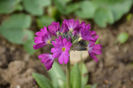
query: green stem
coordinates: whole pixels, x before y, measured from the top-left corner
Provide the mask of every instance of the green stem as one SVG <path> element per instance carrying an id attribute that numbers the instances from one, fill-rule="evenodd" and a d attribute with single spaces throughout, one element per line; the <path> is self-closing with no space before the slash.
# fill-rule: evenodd
<path id="1" fill-rule="evenodd" d="M 84 63 L 83 60 L 82 56 L 82 52 L 81 50 L 80 56 L 81 60 L 80 65 L 81 63 L 80 67 L 81 71 L 80 69 L 81 78 L 81 82 L 82 80 L 82 75 L 83 63 Z"/>
<path id="2" fill-rule="evenodd" d="M 65 88 L 71 88 L 70 81 L 70 60 L 67 65 L 66 76 L 67 78 L 67 82 L 66 86 L 68 87 Z"/>

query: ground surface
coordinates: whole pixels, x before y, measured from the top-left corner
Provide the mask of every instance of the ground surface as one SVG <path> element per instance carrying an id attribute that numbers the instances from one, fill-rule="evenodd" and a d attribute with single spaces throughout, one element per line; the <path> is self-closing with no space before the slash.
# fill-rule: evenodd
<path id="1" fill-rule="evenodd" d="M 114 25 L 113 26 L 102 29 L 97 27 L 94 27 L 99 35 L 100 37 L 100 41 L 103 47 L 103 54 L 100 56 L 98 56 L 99 60 L 99 61 L 100 62 L 96 63 L 92 60 L 86 61 L 86 65 L 88 69 L 90 77 L 88 83 L 93 84 L 93 83 L 97 83 L 98 84 L 98 88 L 133 88 L 133 19 L 129 21 L 120 22 L 120 24 Z M 0 88 L 38 88 L 35 84 L 33 79 L 31 75 L 33 71 L 34 72 L 38 72 L 41 73 L 46 74 L 43 67 L 42 66 L 37 58 L 37 55 L 43 52 L 38 52 L 34 55 L 31 56 L 25 52 L 21 45 L 17 45 L 9 43 L 9 42 L 0 35 Z M 122 32 L 126 32 L 129 33 L 129 37 L 128 41 L 124 44 L 120 44 L 116 42 L 117 35 Z M 45 52 L 45 49 L 41 51 Z"/>

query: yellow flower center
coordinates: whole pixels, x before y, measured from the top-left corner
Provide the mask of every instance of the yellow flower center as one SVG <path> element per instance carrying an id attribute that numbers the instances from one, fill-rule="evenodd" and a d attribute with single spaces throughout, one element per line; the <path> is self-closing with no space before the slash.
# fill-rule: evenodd
<path id="1" fill-rule="evenodd" d="M 47 44 L 51 44 L 51 41 L 49 40 L 47 40 Z"/>
<path id="2" fill-rule="evenodd" d="M 72 33 L 73 29 L 72 28 L 69 29 Z"/>
<path id="3" fill-rule="evenodd" d="M 82 39 L 82 37 L 79 37 L 78 41 L 81 41 Z"/>
<path id="4" fill-rule="evenodd" d="M 64 46 L 62 49 L 63 53 L 66 49 Z"/>

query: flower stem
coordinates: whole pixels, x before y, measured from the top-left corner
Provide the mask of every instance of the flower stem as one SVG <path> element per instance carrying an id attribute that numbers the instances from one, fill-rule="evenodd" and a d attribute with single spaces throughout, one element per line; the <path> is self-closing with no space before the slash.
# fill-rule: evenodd
<path id="1" fill-rule="evenodd" d="M 71 88 L 70 81 L 70 60 L 67 65 L 66 76 L 67 81 L 66 85 L 67 87 L 65 88 Z"/>

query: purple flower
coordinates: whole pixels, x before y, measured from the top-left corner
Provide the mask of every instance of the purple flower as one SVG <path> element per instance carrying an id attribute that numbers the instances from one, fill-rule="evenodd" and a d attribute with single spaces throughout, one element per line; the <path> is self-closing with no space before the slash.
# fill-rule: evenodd
<path id="1" fill-rule="evenodd" d="M 48 27 L 49 31 L 51 34 L 56 36 L 56 32 L 59 30 L 60 26 L 59 22 L 52 22 Z"/>
<path id="2" fill-rule="evenodd" d="M 51 69 L 53 64 L 54 59 L 51 54 L 49 54 L 45 53 L 47 54 L 42 54 L 38 56 L 38 57 L 44 65 L 45 66 L 47 70 Z"/>
<path id="3" fill-rule="evenodd" d="M 60 29 L 60 32 L 64 33 L 69 31 L 69 28 L 68 30 L 66 23 L 65 25 L 65 21 L 64 20 Z"/>
<path id="4" fill-rule="evenodd" d="M 91 41 L 96 42 L 97 38 L 98 40 L 98 34 L 97 36 L 95 31 L 91 31 L 90 28 L 91 30 L 90 24 L 85 24 L 83 21 L 80 26 L 80 33 L 82 34 L 80 34 L 83 40 Z"/>
<path id="5" fill-rule="evenodd" d="M 38 32 L 37 31 L 35 35 L 37 36 L 34 38 L 34 42 L 37 43 L 32 47 L 35 49 L 41 48 L 47 44 L 49 44 L 51 39 L 51 37 L 49 33 L 50 32 L 48 32 L 46 27 L 45 27 L 42 29 Z"/>
<path id="6" fill-rule="evenodd" d="M 68 30 L 72 31 L 76 31 L 78 29 L 79 25 L 79 21 L 78 20 L 70 19 L 68 20 L 64 20 L 63 23 L 66 24 L 66 25 L 68 29 Z"/>
<path id="7" fill-rule="evenodd" d="M 87 40 L 89 43 L 87 47 L 88 47 L 88 52 L 90 56 L 91 57 L 97 62 L 98 60 L 96 56 L 97 55 L 101 54 L 101 48 L 102 48 L 100 44 L 95 44 L 95 43 L 98 38 L 98 36 L 95 31 L 92 31 L 90 30 L 91 28 L 90 24 L 86 24 L 85 22 L 80 23 L 79 20 L 69 19 L 68 20 L 64 20 L 61 26 L 60 26 L 59 22 L 53 22 L 48 26 L 48 30 L 47 31 L 47 27 L 42 28 L 40 31 L 35 33 L 36 37 L 34 39 L 35 45 L 32 47 L 35 49 L 41 48 L 48 44 L 52 44 L 53 45 L 53 49 L 52 47 L 51 52 L 53 54 L 47 54 L 49 53 L 39 55 L 38 57 L 44 65 L 45 66 L 47 70 L 51 69 L 55 58 L 57 58 L 59 63 L 62 64 L 67 64 L 69 61 L 70 54 L 69 54 L 72 44 L 75 45 L 81 40 Z"/>
<path id="8" fill-rule="evenodd" d="M 88 45 L 88 52 L 91 58 L 92 57 L 97 63 L 98 60 L 96 56 L 97 55 L 101 54 L 102 50 L 101 52 L 101 48 L 102 48 L 100 44 L 95 44 L 94 42 L 90 42 Z"/>
<path id="9" fill-rule="evenodd" d="M 52 43 L 54 47 L 54 48 L 51 49 L 52 54 L 53 52 L 53 57 L 56 58 L 58 58 L 59 63 L 62 64 L 64 63 L 67 64 L 69 60 L 69 51 L 71 47 L 72 43 L 71 45 L 71 41 L 70 43 L 66 38 L 62 38 L 60 35 L 59 38 L 52 42 Z"/>

